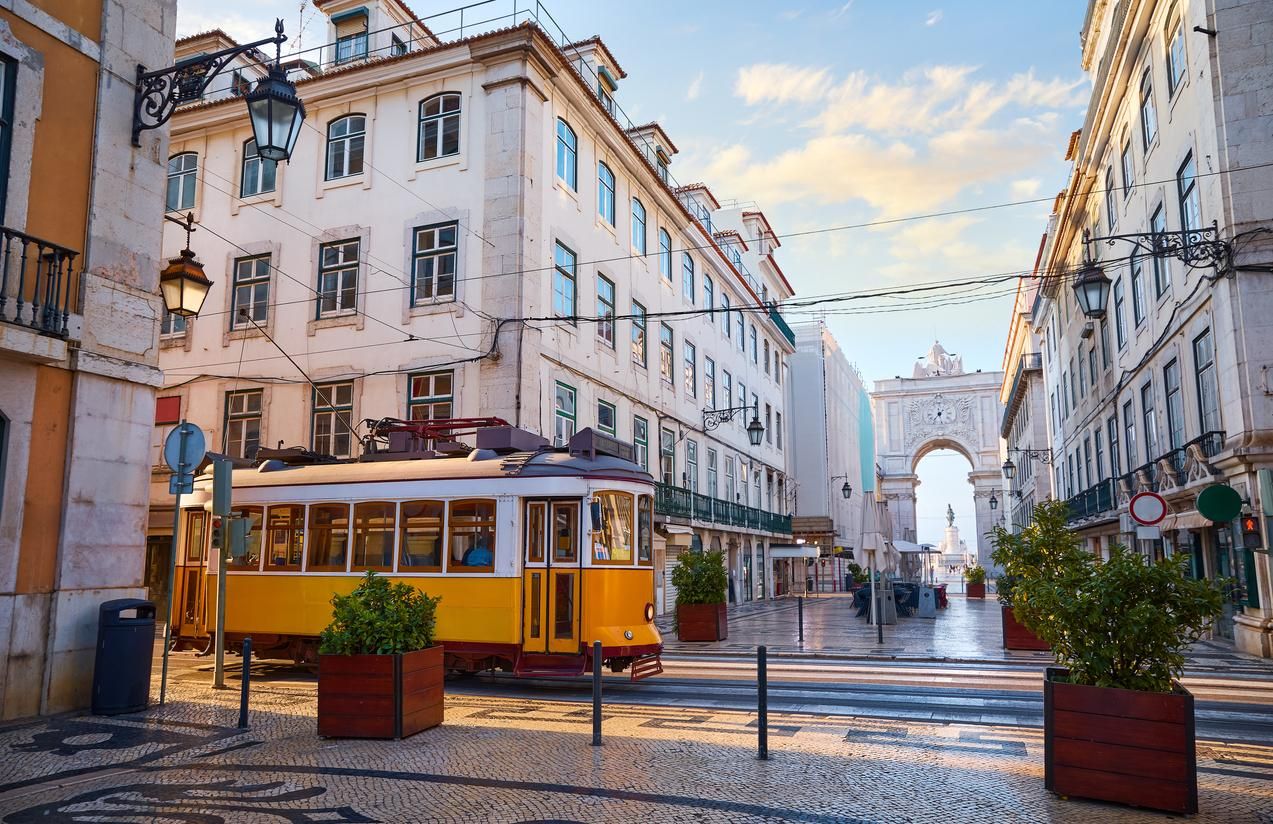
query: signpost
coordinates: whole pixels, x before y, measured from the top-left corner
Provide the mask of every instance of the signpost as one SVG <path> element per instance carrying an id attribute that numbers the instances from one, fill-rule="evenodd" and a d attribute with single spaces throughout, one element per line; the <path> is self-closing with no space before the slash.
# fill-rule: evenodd
<path id="1" fill-rule="evenodd" d="M 172 540 L 171 538 L 168 602 L 161 675 L 160 705 L 165 702 L 169 651 L 171 644 L 178 557 L 178 543 L 181 508 L 181 495 L 193 492 L 194 471 L 202 461 L 206 451 L 206 439 L 200 428 L 183 420 L 167 437 L 164 446 L 164 457 L 167 464 L 173 471 L 170 481 L 170 493 L 175 495 Z"/>
<path id="2" fill-rule="evenodd" d="M 1167 503 L 1162 496 L 1154 492 L 1141 492 L 1131 497 L 1129 504 L 1129 514 L 1136 523 L 1142 526 L 1149 527 L 1156 526 L 1164 520 L 1168 512 Z"/>

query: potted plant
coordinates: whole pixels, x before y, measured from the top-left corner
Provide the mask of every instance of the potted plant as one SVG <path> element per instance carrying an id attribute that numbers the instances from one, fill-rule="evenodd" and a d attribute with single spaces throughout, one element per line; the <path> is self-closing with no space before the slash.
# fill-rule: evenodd
<path id="1" fill-rule="evenodd" d="M 318 692 L 318 728 L 319 736 L 400 739 L 440 724 L 443 719 L 443 647 L 434 644 L 436 604 L 440 600 L 404 583 L 393 583 L 369 570 L 356 588 L 347 595 L 332 596 L 333 618 L 320 637 Z"/>
<path id="2" fill-rule="evenodd" d="M 1001 606 L 1001 622 L 1004 649 L 1015 650 L 1046 651 L 1051 648 L 1017 620 L 1013 607 L 1016 584 L 1021 578 L 1029 576 L 1051 576 L 1066 560 L 1057 554 L 1069 551 L 1082 552 L 1077 546 L 1068 549 L 1051 544 L 1041 544 L 1023 539 L 1024 533 L 1011 533 L 1001 526 L 996 526 L 990 535 L 995 548 L 991 557 L 995 564 L 1005 572 L 996 578 L 996 594 Z"/>
<path id="3" fill-rule="evenodd" d="M 678 638 L 683 641 L 714 641 L 727 639 L 726 595 L 727 579 L 722 551 L 697 552 L 691 551 L 682 554 L 672 572 L 672 582 L 677 591 L 676 617 Z"/>
<path id="4" fill-rule="evenodd" d="M 1049 668 L 1044 681 L 1045 779 L 1047 788 L 1056 794 L 1103 800 L 1180 813 L 1198 812 L 1193 697 L 1178 682 L 1188 645 L 1202 636 L 1221 607 L 1221 594 L 1211 583 L 1186 576 L 1187 556 L 1178 555 L 1155 562 L 1122 547 L 1111 547 L 1109 560 L 1103 562 L 1081 549 L 1079 539 L 1065 527 L 1069 512 L 1066 502 L 1047 502 L 1036 507 L 1033 524 L 1024 530 L 1021 538 L 1054 563 L 1048 574 L 1032 573 L 1017 579 L 1011 591 L 1016 618 L 1051 647 L 1061 667 Z"/>
<path id="5" fill-rule="evenodd" d="M 986 592 L 986 573 L 983 567 L 979 565 L 974 565 L 967 568 L 965 573 L 966 583 L 966 597 L 973 598 L 984 599 Z"/>

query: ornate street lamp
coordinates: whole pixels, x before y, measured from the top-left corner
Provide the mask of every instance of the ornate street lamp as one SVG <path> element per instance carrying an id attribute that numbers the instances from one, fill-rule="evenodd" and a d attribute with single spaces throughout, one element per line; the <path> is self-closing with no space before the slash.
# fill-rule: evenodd
<path id="1" fill-rule="evenodd" d="M 752 421 L 746 427 L 749 439 L 752 446 L 759 446 L 763 437 L 765 429 L 763 425 L 759 420 L 758 415 L 754 413 Z"/>
<path id="2" fill-rule="evenodd" d="M 1002 464 L 1002 473 L 1005 479 L 1011 481 L 1014 477 L 1016 468 L 1010 457 Z"/>
<path id="3" fill-rule="evenodd" d="M 831 476 L 830 481 L 833 484 L 835 480 L 846 479 L 840 490 L 843 498 L 846 500 L 850 499 L 852 492 L 852 487 L 848 481 L 849 475 L 844 475 Z"/>
<path id="4" fill-rule="evenodd" d="M 197 261 L 190 247 L 190 236 L 194 229 L 193 213 L 189 213 L 185 222 L 165 215 L 166 220 L 176 223 L 186 229 L 188 242 L 177 258 L 170 259 L 169 264 L 160 274 L 160 288 L 167 311 L 172 314 L 188 318 L 198 314 L 213 283 L 205 276 L 202 264 Z"/>
<path id="5" fill-rule="evenodd" d="M 1105 316 L 1111 281 L 1104 273 L 1101 267 L 1092 261 L 1087 261 L 1079 272 L 1072 284 L 1080 308 L 1084 315 L 1091 319 L 1099 319 Z"/>
<path id="6" fill-rule="evenodd" d="M 989 506 L 992 511 L 996 510 L 998 507 L 998 499 L 992 491 L 989 501 Z"/>
<path id="7" fill-rule="evenodd" d="M 275 37 L 205 55 L 192 56 L 164 69 L 149 71 L 138 64 L 135 91 L 132 144 L 139 147 L 141 131 L 157 128 L 167 122 L 178 105 L 201 98 L 211 81 L 237 56 L 271 43 L 276 46 L 276 60 L 266 79 L 260 80 L 246 98 L 258 152 L 262 158 L 278 162 L 289 159 L 305 116 L 305 107 L 281 67 L 281 44 L 286 41 L 282 19 L 276 19 Z"/>
<path id="8" fill-rule="evenodd" d="M 730 420 L 739 412 L 753 410 L 753 419 L 745 426 L 751 446 L 759 446 L 764 436 L 765 427 L 758 418 L 758 407 L 743 405 L 741 406 L 702 410 L 704 430 L 709 431 Z"/>

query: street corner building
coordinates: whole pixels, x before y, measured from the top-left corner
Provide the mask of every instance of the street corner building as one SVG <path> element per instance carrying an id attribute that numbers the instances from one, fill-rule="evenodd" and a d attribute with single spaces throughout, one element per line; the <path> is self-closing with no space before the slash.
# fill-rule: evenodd
<path id="1" fill-rule="evenodd" d="M 1273 363 L 1273 109 L 1268 104 L 1273 75 L 1268 43 L 1273 2 L 1258 0 L 1104 2 L 1090 1 L 1080 44 L 1081 63 L 1094 86 L 1085 120 L 1063 151 L 1073 166 L 1041 239 L 1033 277 L 1018 293 L 1005 361 L 1003 436 L 1007 444 L 1013 528 L 1028 525 L 1032 503 L 1050 496 L 1070 501 L 1071 524 L 1092 552 L 1105 558 L 1114 543 L 1134 547 L 1150 558 L 1185 554 L 1192 574 L 1223 586 L 1227 604 L 1211 630 L 1241 651 L 1268 657 L 1273 653 L 1273 604 L 1266 525 L 1273 514 L 1273 409 L 1268 372 Z M 1129 500 L 1142 492 L 1163 496 L 1169 513 L 1156 527 L 1138 530 L 1128 513 Z M 1222 491 L 1240 505 L 1228 511 L 1205 506 L 1204 491 Z"/>
<path id="2" fill-rule="evenodd" d="M 774 257 L 780 241 L 763 213 L 751 203 L 720 203 L 704 183 L 675 181 L 676 146 L 660 123 L 634 123 L 623 113 L 624 70 L 601 38 L 567 40 L 545 13 L 521 12 L 483 27 L 447 26 L 444 39 L 396 0 L 315 1 L 321 44 L 283 62 L 308 113 L 289 164 L 275 164 L 257 153 L 240 95 L 266 72 L 265 59 L 244 53 L 204 95 L 175 112 L 168 156 L 167 209 L 198 220 L 192 243 L 214 284 L 199 318 L 164 317 L 158 356 L 166 378 L 153 424 L 154 463 L 165 435 L 184 417 L 206 431 L 210 449 L 250 464 L 261 447 L 292 446 L 340 459 L 359 456 L 358 422 L 389 417 L 411 421 L 494 416 L 562 445 L 585 427 L 633 444 L 637 461 L 657 480 L 653 602 L 661 614 L 675 605 L 670 569 L 681 551 L 699 547 L 726 551 L 736 601 L 771 595 L 769 546 L 791 542 L 787 456 L 788 362 L 795 338 L 777 306 L 794 292 Z M 173 518 L 166 471 L 156 470 L 152 481 L 148 580 L 164 591 Z M 177 622 L 203 613 L 205 534 L 190 530 L 177 573 Z M 225 32 L 210 31 L 177 41 L 177 58 L 235 46 Z M 168 225 L 163 250 L 172 257 L 188 240 L 182 228 Z M 306 376 L 291 368 L 283 352 L 301 358 Z M 755 420 L 764 435 L 753 444 L 747 427 Z"/>
<path id="3" fill-rule="evenodd" d="M 89 704 L 99 604 L 113 598 L 143 596 L 143 553 L 155 390 L 161 383 L 156 322 L 162 309 L 158 291 L 167 141 L 163 130 L 146 132 L 137 148 L 131 138 L 136 67 L 167 65 L 172 58 L 176 0 L 81 0 L 75 3 L 8 3 L 0 11 L 0 374 L 0 717 L 8 719 L 81 708 Z"/>

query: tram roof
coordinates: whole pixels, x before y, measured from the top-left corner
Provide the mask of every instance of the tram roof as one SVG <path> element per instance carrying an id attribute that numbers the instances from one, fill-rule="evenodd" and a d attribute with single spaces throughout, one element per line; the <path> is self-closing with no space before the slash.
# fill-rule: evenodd
<path id="1" fill-rule="evenodd" d="M 654 479 L 639 466 L 623 459 L 602 455 L 590 458 L 561 451 L 521 452 L 502 455 L 477 451 L 465 457 L 317 464 L 293 466 L 279 465 L 270 468 L 240 469 L 234 471 L 233 485 L 238 488 L 265 487 L 296 485 L 456 479 L 552 478 L 589 477 L 652 484 Z"/>

